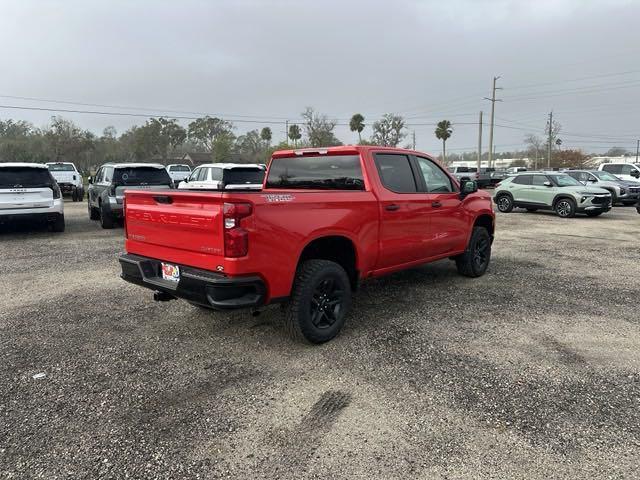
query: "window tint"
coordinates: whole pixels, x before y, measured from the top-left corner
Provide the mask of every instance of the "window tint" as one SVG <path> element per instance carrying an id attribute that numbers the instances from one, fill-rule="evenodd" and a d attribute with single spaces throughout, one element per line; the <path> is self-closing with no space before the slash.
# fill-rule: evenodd
<path id="1" fill-rule="evenodd" d="M 170 171 L 173 172 L 189 172 L 190 170 L 188 166 L 184 165 L 175 165 L 170 167 Z"/>
<path id="2" fill-rule="evenodd" d="M 359 155 L 333 155 L 311 156 L 301 156 L 282 158 L 276 158 L 272 160 L 266 185 L 267 188 L 310 189 L 349 190 L 364 190 L 364 182 Z"/>
<path id="3" fill-rule="evenodd" d="M 533 175 L 532 178 L 532 185 L 537 186 L 544 186 L 544 183 L 548 181 L 548 178 L 544 175 Z"/>
<path id="4" fill-rule="evenodd" d="M 397 193 L 414 193 L 418 191 L 410 164 L 409 159 L 406 155 L 384 154 L 375 154 L 375 161 L 382 183 L 390 190 Z"/>
<path id="5" fill-rule="evenodd" d="M 75 171 L 74 167 L 72 164 L 66 163 L 50 163 L 52 164 L 47 164 L 49 170 L 52 171 L 71 171 L 71 172 Z"/>
<path id="6" fill-rule="evenodd" d="M 518 175 L 512 182 L 512 183 L 522 185 L 531 185 L 532 183 L 532 175 Z"/>
<path id="7" fill-rule="evenodd" d="M 428 159 L 420 157 L 417 157 L 418 164 L 425 181 L 427 188 L 427 192 L 439 193 L 454 192 L 450 179 L 435 163 Z"/>
<path id="8" fill-rule="evenodd" d="M 628 164 L 629 165 L 622 165 L 621 168 L 621 174 L 626 175 L 630 175 L 633 170 L 635 170 L 635 169 L 632 165 Z"/>
<path id="9" fill-rule="evenodd" d="M 145 167 L 130 167 L 128 168 L 118 168 L 113 175 L 113 181 L 120 185 L 169 185 L 172 183 L 168 173 L 165 168 Z"/>
<path id="10" fill-rule="evenodd" d="M 223 174 L 225 184 L 230 185 L 255 184 L 262 184 L 265 172 L 261 168 L 249 167 L 244 168 L 236 168 L 224 170 Z"/>
<path id="11" fill-rule="evenodd" d="M 622 172 L 622 165 L 616 165 L 606 164 L 601 168 L 605 171 L 615 174 L 621 174 Z"/>
<path id="12" fill-rule="evenodd" d="M 52 186 L 55 182 L 52 178 L 48 170 L 44 168 L 20 167 L 0 167 L 0 188 L 24 188 L 47 187 Z"/>

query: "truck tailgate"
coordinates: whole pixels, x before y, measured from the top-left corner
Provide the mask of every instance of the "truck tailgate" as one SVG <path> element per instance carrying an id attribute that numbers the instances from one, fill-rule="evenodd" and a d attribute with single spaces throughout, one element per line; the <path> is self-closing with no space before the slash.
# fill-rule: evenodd
<path id="1" fill-rule="evenodd" d="M 190 192 L 174 190 L 145 191 L 141 190 L 125 190 L 127 250 L 128 252 L 188 265 L 202 265 L 203 261 L 212 267 L 224 254 L 222 193 L 212 192 Z"/>

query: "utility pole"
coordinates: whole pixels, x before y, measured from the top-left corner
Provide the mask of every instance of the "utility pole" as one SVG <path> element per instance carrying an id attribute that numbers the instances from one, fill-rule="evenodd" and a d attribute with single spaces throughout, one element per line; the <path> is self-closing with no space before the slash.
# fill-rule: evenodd
<path id="1" fill-rule="evenodd" d="M 482 148 L 482 131 L 483 113 L 481 110 L 479 113 L 479 124 L 478 143 L 477 164 L 477 170 L 479 173 L 481 168 Z"/>
<path id="2" fill-rule="evenodd" d="M 289 130 L 288 125 L 288 123 L 289 123 L 287 119 L 285 122 L 285 141 L 288 146 L 289 135 L 288 137 Z"/>
<path id="3" fill-rule="evenodd" d="M 496 90 L 501 90 L 501 87 L 496 87 L 496 81 L 502 77 L 498 76 L 497 77 L 493 77 L 492 96 L 491 98 L 484 97 L 484 99 L 491 101 L 490 129 L 489 136 L 489 148 L 488 167 L 492 167 L 493 142 L 494 126 L 495 101 L 503 101 L 500 99 L 496 99 Z"/>
<path id="4" fill-rule="evenodd" d="M 412 149 L 415 150 L 416 148 L 416 139 L 415 130 L 413 130 L 412 135 Z"/>
<path id="5" fill-rule="evenodd" d="M 636 155 L 635 162 L 637 165 L 639 160 L 640 146 L 640 140 L 637 140 L 637 144 Z"/>
<path id="6" fill-rule="evenodd" d="M 553 112 L 551 111 L 549 115 L 549 127 L 548 131 L 547 162 L 547 169 L 551 169 L 552 144 L 553 119 Z"/>

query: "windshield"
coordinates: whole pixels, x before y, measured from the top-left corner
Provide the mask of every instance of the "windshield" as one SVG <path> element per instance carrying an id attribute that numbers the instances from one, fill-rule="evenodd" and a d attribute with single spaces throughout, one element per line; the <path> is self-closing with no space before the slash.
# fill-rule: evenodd
<path id="1" fill-rule="evenodd" d="M 0 188 L 25 188 L 50 187 L 53 183 L 51 176 L 48 170 L 43 168 L 21 167 L 0 167 Z"/>
<path id="2" fill-rule="evenodd" d="M 255 184 L 262 184 L 263 182 L 265 172 L 260 168 L 253 168 L 249 167 L 245 168 L 241 167 L 239 168 L 225 169 L 223 175 L 223 182 L 228 185 Z"/>
<path id="3" fill-rule="evenodd" d="M 59 163 L 56 163 L 52 164 L 47 164 L 48 169 L 51 171 L 71 171 L 71 172 L 75 171 L 74 166 L 71 164 Z"/>
<path id="4" fill-rule="evenodd" d="M 329 156 L 303 156 L 287 158 L 277 158 L 273 159 L 266 184 L 267 188 L 318 189 L 341 190 L 364 190 L 364 182 L 359 155 L 331 155 Z"/>
<path id="5" fill-rule="evenodd" d="M 581 183 L 572 177 L 566 174 L 562 174 L 558 175 L 547 175 L 558 187 L 579 186 L 583 186 Z"/>
<path id="6" fill-rule="evenodd" d="M 119 168 L 115 170 L 114 174 L 113 183 L 121 185 L 166 185 L 171 184 L 171 179 L 164 168 L 144 167 L 130 167 L 128 168 Z"/>
<path id="7" fill-rule="evenodd" d="M 619 178 L 612 174 L 604 171 L 598 171 L 596 172 L 590 172 L 594 175 L 601 180 L 606 181 L 612 181 L 616 182 L 620 180 Z"/>

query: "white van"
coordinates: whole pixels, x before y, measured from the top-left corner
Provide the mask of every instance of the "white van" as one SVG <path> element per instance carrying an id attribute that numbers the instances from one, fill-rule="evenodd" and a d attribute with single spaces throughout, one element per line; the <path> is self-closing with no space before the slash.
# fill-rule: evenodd
<path id="1" fill-rule="evenodd" d="M 604 163 L 599 166 L 598 170 L 608 172 L 623 180 L 630 181 L 637 181 L 640 177 L 640 164 L 626 163 Z"/>
<path id="2" fill-rule="evenodd" d="M 26 220 L 36 222 L 47 222 L 51 230 L 57 232 L 63 232 L 65 227 L 64 212 L 64 204 L 60 188 L 46 165 L 34 163 L 0 163 L 0 223 L 8 223 L 19 220 Z"/>

